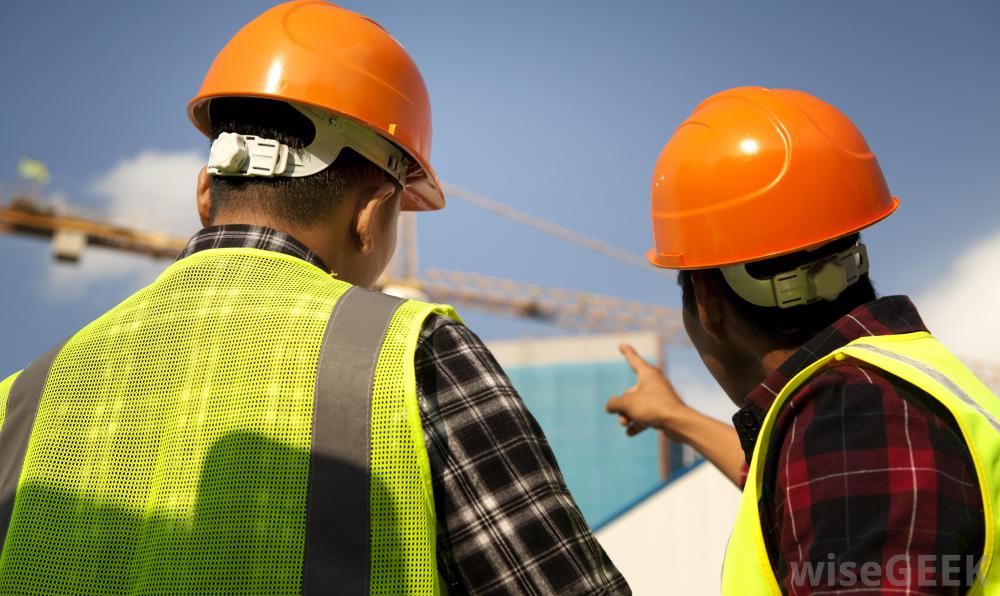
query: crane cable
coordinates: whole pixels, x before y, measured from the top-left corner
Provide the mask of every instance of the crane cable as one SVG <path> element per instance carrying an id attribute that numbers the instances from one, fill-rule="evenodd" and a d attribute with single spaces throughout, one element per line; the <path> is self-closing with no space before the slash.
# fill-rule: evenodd
<path id="1" fill-rule="evenodd" d="M 621 249 L 525 212 L 514 209 L 498 201 L 470 192 L 450 183 L 443 182 L 442 187 L 447 196 L 475 206 L 500 216 L 528 226 L 546 234 L 577 245 L 647 272 L 674 279 L 674 272 L 651 266 L 645 259 Z"/>

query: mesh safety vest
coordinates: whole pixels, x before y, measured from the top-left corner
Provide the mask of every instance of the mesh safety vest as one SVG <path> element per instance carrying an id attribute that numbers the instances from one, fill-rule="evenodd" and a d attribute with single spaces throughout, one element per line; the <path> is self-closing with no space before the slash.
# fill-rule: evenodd
<path id="1" fill-rule="evenodd" d="M 722 581 L 723 595 L 728 596 L 781 595 L 781 591 L 771 567 L 762 531 L 758 505 L 771 435 L 778 412 L 799 387 L 830 362 L 852 358 L 869 363 L 920 388 L 943 404 L 954 417 L 970 452 L 976 471 L 983 502 L 986 527 L 984 550 L 975 582 L 968 595 L 996 594 L 1000 583 L 1000 574 L 994 564 L 994 555 L 1000 532 L 996 517 L 1000 501 L 1000 400 L 941 344 L 926 332 L 898 335 L 868 337 L 857 340 L 821 359 L 792 378 L 776 398 L 765 418 L 752 458 L 738 516 L 727 547 Z M 952 564 L 952 581 L 962 580 L 956 568 L 959 563 L 944 561 L 927 562 L 941 574 Z M 876 577 L 901 580 L 904 572 L 899 569 L 879 569 Z M 857 578 L 854 587 L 863 588 L 861 568 L 852 569 Z M 911 577 L 918 577 L 920 563 L 913 556 Z M 827 583 L 828 576 L 822 573 L 816 580 Z M 827 584 L 821 582 L 815 589 L 820 590 Z"/>
<path id="2" fill-rule="evenodd" d="M 0 593 L 246 593 L 431 594 L 441 591 L 436 565 L 435 522 L 429 465 L 417 406 L 413 358 L 423 320 L 434 311 L 457 319 L 451 308 L 398 299 L 354 287 L 299 259 L 256 249 L 206 249 L 173 264 L 157 279 L 0 386 Z"/>

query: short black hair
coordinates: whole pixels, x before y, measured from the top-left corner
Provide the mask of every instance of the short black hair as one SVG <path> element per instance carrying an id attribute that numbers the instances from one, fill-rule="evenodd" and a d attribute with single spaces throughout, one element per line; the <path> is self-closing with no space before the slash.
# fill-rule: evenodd
<path id="1" fill-rule="evenodd" d="M 875 289 L 867 273 L 861 276 L 858 281 L 846 289 L 833 301 L 819 300 L 811 304 L 794 306 L 789 308 L 763 307 L 752 304 L 739 296 L 729 285 L 719 269 L 709 269 L 738 317 L 782 348 L 792 348 L 800 346 L 856 308 L 876 299 Z M 827 244 L 814 251 L 802 251 L 774 258 L 746 264 L 747 272 L 754 277 L 764 279 L 848 249 L 859 241 L 860 235 L 856 233 Z M 695 299 L 690 271 L 679 271 L 678 282 L 682 289 L 682 297 L 684 309 L 694 313 Z"/>
<path id="2" fill-rule="evenodd" d="M 375 187 L 393 179 L 379 167 L 349 148 L 345 148 L 330 166 L 315 175 L 299 178 L 277 177 L 272 178 L 211 176 L 210 186 L 213 199 L 212 219 L 220 212 L 239 212 L 262 213 L 293 224 L 308 226 L 329 215 L 338 202 L 360 185 Z M 238 97 L 213 99 L 209 107 L 213 140 L 225 132 L 256 136 L 281 142 L 294 149 L 304 148 L 314 140 L 315 128 L 309 119 L 286 102 L 260 98 Z"/>

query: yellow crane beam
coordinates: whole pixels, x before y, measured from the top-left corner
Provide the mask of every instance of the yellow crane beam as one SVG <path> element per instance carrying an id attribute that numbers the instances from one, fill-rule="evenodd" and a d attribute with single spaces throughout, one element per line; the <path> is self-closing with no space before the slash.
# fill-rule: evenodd
<path id="1" fill-rule="evenodd" d="M 379 282 L 380 287 L 406 292 L 434 301 L 470 307 L 492 313 L 547 322 L 574 330 L 594 332 L 647 331 L 655 332 L 668 344 L 684 347 L 691 346 L 684 331 L 680 312 L 676 309 L 585 292 L 552 288 L 477 274 L 431 269 L 422 277 L 417 276 L 415 255 L 402 255 L 404 260 L 395 277 L 385 277 Z M 0 206 L 0 233 L 12 233 L 52 239 L 56 258 L 76 262 L 86 246 L 93 245 L 158 258 L 172 259 L 183 249 L 187 239 L 162 233 L 146 232 L 73 215 L 62 215 L 29 199 L 22 197 Z M 971 369 L 989 386 L 1000 390 L 1000 364 L 983 360 L 965 360 Z M 415 231 L 410 223 L 405 230 L 411 250 L 415 250 Z"/>
<path id="2" fill-rule="evenodd" d="M 409 288 L 426 296 L 429 300 L 467 306 L 494 313 L 548 322 L 575 330 L 612 332 L 617 331 L 644 330 L 658 332 L 670 343 L 687 345 L 678 313 L 672 309 L 590 293 L 551 288 L 469 273 L 462 273 L 436 269 L 428 271 L 426 277 L 418 279 L 415 253 L 415 230 L 411 219 L 404 218 L 402 251 L 400 267 L 379 282 L 380 287 L 400 289 Z M 172 259 L 183 249 L 186 239 L 161 233 L 139 231 L 78 216 L 62 215 L 27 198 L 18 198 L 8 205 L 0 205 L 0 231 L 29 235 L 58 241 L 61 234 L 79 237 L 83 241 L 78 249 L 62 250 L 57 247 L 56 256 L 62 260 L 77 261 L 84 246 L 100 246 L 158 258 Z"/>
<path id="3" fill-rule="evenodd" d="M 174 258 L 185 245 L 187 240 L 162 233 L 136 231 L 131 228 L 101 222 L 81 217 L 57 214 L 52 208 L 40 206 L 29 199 L 17 198 L 8 205 L 0 205 L 0 231 L 53 239 L 55 243 L 56 257 L 73 262 L 79 258 L 79 253 L 85 245 L 99 246 L 159 258 Z M 60 239 L 66 239 L 64 251 L 60 245 Z"/>
<path id="4" fill-rule="evenodd" d="M 678 310 L 652 304 L 616 298 L 594 293 L 548 287 L 492 277 L 473 273 L 466 273 L 430 268 L 418 282 L 418 286 L 432 301 L 464 305 L 494 313 L 549 322 L 567 328 L 591 332 L 607 332 L 641 330 L 655 332 L 667 343 L 680 346 L 690 346 Z"/>

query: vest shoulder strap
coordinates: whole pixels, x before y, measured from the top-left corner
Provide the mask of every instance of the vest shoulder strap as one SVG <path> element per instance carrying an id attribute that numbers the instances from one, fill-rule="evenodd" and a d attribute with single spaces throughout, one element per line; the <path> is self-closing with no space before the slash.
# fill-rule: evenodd
<path id="1" fill-rule="evenodd" d="M 302 594 L 326 593 L 334 586 L 344 593 L 365 594 L 369 592 L 370 568 L 370 459 L 371 403 L 376 363 L 390 322 L 404 300 L 353 286 L 338 301 L 327 324 L 318 362 L 310 460 Z"/>
<path id="2" fill-rule="evenodd" d="M 18 484 L 33 425 L 52 365 L 66 341 L 64 341 L 36 360 L 20 373 L 11 387 L 7 400 L 5 417 L 0 433 L 0 552 L 2 552 L 12 514 Z"/>
<path id="3" fill-rule="evenodd" d="M 1000 401 L 994 398 L 991 391 L 961 362 L 928 333 L 918 333 L 899 336 L 882 336 L 862 339 L 851 343 L 843 349 L 842 353 L 870 363 L 901 378 L 920 381 L 917 385 L 933 394 L 943 391 L 953 396 L 985 418 L 996 431 L 1000 433 Z M 983 399 L 988 395 L 993 399 Z"/>

